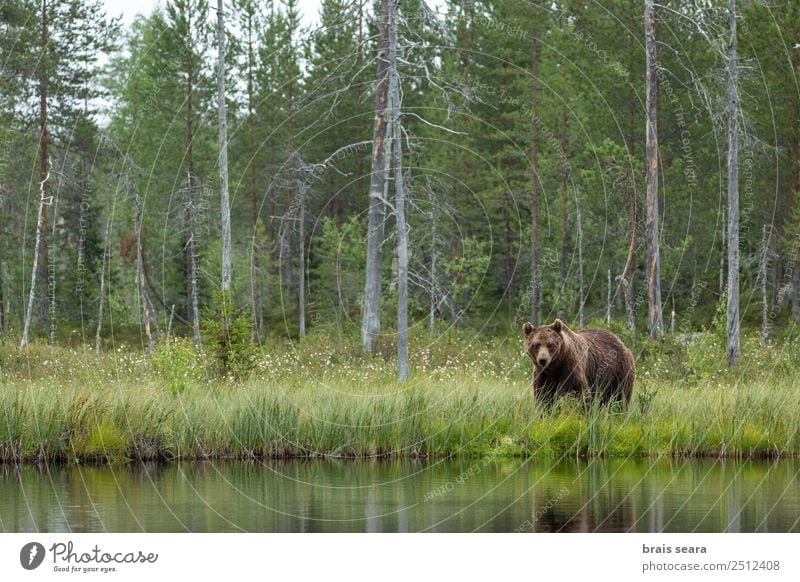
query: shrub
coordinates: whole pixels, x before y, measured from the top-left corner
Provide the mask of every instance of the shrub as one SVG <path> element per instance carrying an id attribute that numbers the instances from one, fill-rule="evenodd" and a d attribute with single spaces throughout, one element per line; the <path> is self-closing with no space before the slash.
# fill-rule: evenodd
<path id="1" fill-rule="evenodd" d="M 256 366 L 257 349 L 252 342 L 252 322 L 249 314 L 245 314 L 241 309 L 234 308 L 229 297 L 219 292 L 214 310 L 206 314 L 203 323 L 203 333 L 205 345 L 212 360 L 213 370 L 218 377 L 238 381 L 245 380 Z"/>
<path id="2" fill-rule="evenodd" d="M 152 364 L 154 371 L 167 385 L 171 392 L 176 394 L 184 391 L 190 384 L 201 381 L 204 376 L 204 368 L 201 355 L 195 347 L 192 341 L 186 338 L 174 338 L 157 345 L 153 351 Z"/>

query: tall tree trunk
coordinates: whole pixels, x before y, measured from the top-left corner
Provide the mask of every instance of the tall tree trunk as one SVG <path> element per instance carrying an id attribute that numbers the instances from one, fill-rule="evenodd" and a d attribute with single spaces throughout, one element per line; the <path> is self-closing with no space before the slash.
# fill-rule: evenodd
<path id="1" fill-rule="evenodd" d="M 221 284 L 224 301 L 228 301 L 230 292 L 232 275 L 231 254 L 231 224 L 228 185 L 227 127 L 227 115 L 225 81 L 225 60 L 226 54 L 223 4 L 223 0 L 217 1 L 218 79 L 219 157 L 220 188 L 221 202 L 222 262 Z"/>
<path id="2" fill-rule="evenodd" d="M 575 194 L 576 214 L 577 240 L 578 250 L 578 314 L 578 324 L 581 328 L 584 324 L 584 312 L 585 302 L 583 250 L 583 241 L 582 218 L 580 203 L 577 190 Z"/>
<path id="3" fill-rule="evenodd" d="M 148 352 L 152 352 L 153 348 L 151 306 L 147 289 L 144 267 L 144 255 L 142 237 L 142 217 L 141 200 L 136 192 L 135 197 L 136 247 L 137 245 L 136 270 L 136 280 L 142 309 L 143 323 L 147 345 Z"/>
<path id="4" fill-rule="evenodd" d="M 102 325 L 104 316 L 106 275 L 107 266 L 109 251 L 109 243 L 111 222 L 109 221 L 106 227 L 103 248 L 103 253 L 101 263 L 100 284 L 99 295 L 98 316 L 95 340 L 95 350 L 96 356 L 100 356 L 101 341 Z"/>
<path id="5" fill-rule="evenodd" d="M 5 281 L 4 264 L 2 260 L 0 260 L 0 337 L 5 334 L 5 306 L 4 283 Z"/>
<path id="6" fill-rule="evenodd" d="M 725 292 L 726 282 L 725 272 L 726 262 L 726 247 L 728 235 L 729 222 L 728 219 L 728 209 L 724 207 L 723 212 L 722 226 L 720 236 L 721 241 L 720 246 L 719 284 L 719 296 L 721 299 Z"/>
<path id="7" fill-rule="evenodd" d="M 252 255 L 250 276 L 252 312 L 252 339 L 257 343 L 261 343 L 263 339 L 263 320 L 262 297 L 258 278 L 260 273 L 259 264 L 259 258 L 264 251 L 258 234 L 259 212 L 257 193 L 256 165 L 255 160 L 251 158 L 248 170 L 248 186 L 251 208 L 252 245 L 251 250 Z M 252 156 L 255 156 L 256 149 L 254 99 L 254 78 L 253 17 L 252 10 L 249 10 L 247 17 L 247 90 L 248 114 L 247 119 L 249 147 Z"/>
<path id="8" fill-rule="evenodd" d="M 538 206 L 538 101 L 538 56 L 537 45 L 538 41 L 535 37 L 532 39 L 531 58 L 531 148 L 530 152 L 531 160 L 531 270 L 530 293 L 530 320 L 533 325 L 539 325 L 539 303 L 540 299 L 538 273 L 538 233 L 539 229 L 538 222 L 539 217 Z"/>
<path id="9" fill-rule="evenodd" d="M 767 291 L 767 279 L 769 256 L 769 248 L 768 227 L 764 223 L 763 227 L 761 247 L 761 263 L 759 271 L 759 284 L 762 304 L 761 313 L 761 327 L 762 343 L 765 347 L 769 345 L 769 307 Z"/>
<path id="10" fill-rule="evenodd" d="M 661 337 L 663 333 L 663 323 L 660 282 L 659 225 L 658 176 L 657 92 L 658 88 L 657 69 L 656 29 L 654 9 L 654 0 L 645 0 L 644 19 L 647 63 L 646 80 L 646 111 L 647 115 L 646 132 L 646 181 L 647 199 L 645 229 L 646 265 L 648 300 L 648 328 L 652 337 Z"/>
<path id="11" fill-rule="evenodd" d="M 305 337 L 306 333 L 305 292 L 306 267 L 305 264 L 305 208 L 305 189 L 301 185 L 298 189 L 300 198 L 299 205 L 299 218 L 298 222 L 299 236 L 299 288 L 298 292 L 299 314 L 299 333 L 300 337 Z"/>
<path id="12" fill-rule="evenodd" d="M 795 94 L 793 98 L 794 103 L 793 107 L 792 134 L 789 150 L 790 179 L 791 189 L 786 215 L 791 216 L 792 210 L 796 212 L 800 204 L 800 147 L 800 105 Z M 800 271 L 797 258 L 790 256 L 789 261 L 793 262 L 791 288 L 789 297 L 792 309 L 792 317 L 796 320 L 800 320 Z M 798 71 L 797 64 L 798 50 L 794 48 L 791 52 L 790 60 L 795 76 Z M 782 222 L 778 221 L 777 225 L 780 229 Z M 783 264 L 780 271 L 783 272 Z"/>
<path id="13" fill-rule="evenodd" d="M 398 0 L 390 0 L 389 26 L 390 108 L 392 113 L 393 165 L 395 192 L 395 206 L 398 270 L 397 350 L 398 381 L 402 382 L 407 379 L 409 372 L 408 335 L 408 233 L 405 215 L 405 198 L 402 153 L 401 103 L 400 82 L 397 61 L 397 30 Z"/>
<path id="14" fill-rule="evenodd" d="M 727 316 L 727 358 L 729 366 L 735 366 L 738 362 L 740 351 L 739 275 L 740 252 L 739 247 L 739 211 L 738 166 L 739 130 L 738 121 L 738 92 L 736 0 L 729 0 L 730 40 L 728 59 L 728 205 L 728 271 Z"/>
<path id="15" fill-rule="evenodd" d="M 48 173 L 39 184 L 40 194 L 37 216 L 37 224 L 35 234 L 34 254 L 31 275 L 31 283 L 20 345 L 22 347 L 28 346 L 28 339 L 34 302 L 37 277 L 39 271 L 40 253 L 43 234 L 46 183 L 49 179 Z"/>
<path id="16" fill-rule="evenodd" d="M 612 317 L 612 278 L 611 269 L 608 269 L 607 274 L 607 293 L 606 316 L 606 324 L 610 325 Z"/>
<path id="17" fill-rule="evenodd" d="M 40 197 L 41 203 L 39 228 L 41 233 L 38 237 L 40 244 L 37 277 L 42 287 L 42 294 L 38 312 L 38 318 L 41 324 L 48 320 L 49 304 L 47 291 L 49 279 L 48 267 L 49 259 L 48 228 L 48 211 L 47 207 L 49 203 L 48 192 L 49 188 L 48 179 L 50 168 L 49 145 L 48 94 L 49 14 L 47 0 L 42 0 L 41 6 L 42 14 L 41 35 L 40 39 L 42 52 L 40 64 L 39 87 L 40 108 L 39 165 Z"/>
<path id="18" fill-rule="evenodd" d="M 561 187 L 561 213 L 562 243 L 560 261 L 560 272 L 562 285 L 566 285 L 568 272 L 568 266 L 570 251 L 570 233 L 568 199 L 569 181 L 570 181 L 568 119 L 568 111 L 565 103 L 561 112 L 561 154 L 562 158 Z"/>
<path id="19" fill-rule="evenodd" d="M 504 274 L 505 284 L 504 297 L 507 303 L 508 317 L 510 322 L 513 316 L 513 312 L 512 297 L 514 296 L 515 276 L 515 272 L 517 265 L 514 255 L 514 251 L 517 246 L 513 239 L 514 230 L 512 214 L 513 212 L 513 202 L 509 190 L 505 187 L 501 196 L 502 206 L 503 235 L 505 240 L 504 251 Z"/>
<path id="20" fill-rule="evenodd" d="M 437 252 L 436 248 L 437 236 L 436 208 L 435 197 L 432 195 L 431 214 L 431 239 L 430 262 L 429 313 L 429 334 L 433 335 L 435 331 L 436 301 L 436 284 Z"/>
<path id="21" fill-rule="evenodd" d="M 193 47 L 190 38 L 185 49 L 187 72 L 186 99 L 187 103 L 186 126 L 187 160 L 187 199 L 185 216 L 186 222 L 186 263 L 188 306 L 187 320 L 192 321 L 193 335 L 196 346 L 201 346 L 199 318 L 197 266 L 195 244 L 195 222 L 193 184 L 194 177 L 193 154 L 193 86 L 194 80 Z M 191 35 L 191 14 L 188 14 L 187 34 Z"/>
<path id="22" fill-rule="evenodd" d="M 371 164 L 371 178 L 369 196 L 367 251 L 362 327 L 362 345 L 367 351 L 372 351 L 375 337 L 381 332 L 381 270 L 384 229 L 387 163 L 390 158 L 387 140 L 387 126 L 389 122 L 387 106 L 389 81 L 388 77 L 389 69 L 388 55 L 389 35 L 390 0 L 381 0 L 378 45 L 374 128 L 373 133 L 373 148 Z"/>
<path id="23" fill-rule="evenodd" d="M 634 281 L 636 266 L 636 233 L 637 203 L 636 180 L 635 175 L 631 173 L 628 190 L 627 226 L 628 234 L 628 252 L 620 282 L 623 291 L 625 306 L 627 326 L 633 336 L 636 331 L 636 298 Z M 634 160 L 636 156 L 636 137 L 637 97 L 635 91 L 631 89 L 629 105 L 629 134 L 627 142 L 628 153 L 630 160 Z M 635 78 L 636 72 L 633 68 L 630 59 L 628 72 L 631 79 Z M 626 162 L 629 167 L 631 162 Z"/>

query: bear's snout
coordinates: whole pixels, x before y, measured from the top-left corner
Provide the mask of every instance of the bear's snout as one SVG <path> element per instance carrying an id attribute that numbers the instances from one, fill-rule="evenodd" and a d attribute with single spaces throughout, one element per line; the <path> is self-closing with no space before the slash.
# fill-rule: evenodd
<path id="1" fill-rule="evenodd" d="M 535 360 L 540 367 L 544 367 L 548 365 L 551 359 L 550 352 L 546 349 L 543 348 L 538 351 Z"/>

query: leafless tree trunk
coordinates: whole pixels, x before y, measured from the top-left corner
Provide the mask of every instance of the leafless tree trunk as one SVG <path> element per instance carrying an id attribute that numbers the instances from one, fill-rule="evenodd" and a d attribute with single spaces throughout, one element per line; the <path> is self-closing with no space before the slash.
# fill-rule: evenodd
<path id="1" fill-rule="evenodd" d="M 169 342 L 171 335 L 172 325 L 174 318 L 175 306 L 173 303 L 170 310 L 170 315 L 167 326 L 166 339 L 167 342 Z"/>
<path id="2" fill-rule="evenodd" d="M 5 276 L 4 269 L 4 265 L 2 261 L 0 261 L 0 336 L 4 335 L 5 331 L 5 309 L 4 286 Z"/>
<path id="3" fill-rule="evenodd" d="M 606 322 L 608 326 L 611 323 L 612 313 L 612 278 L 611 269 L 608 269 L 607 276 L 607 295 L 606 318 Z"/>
<path id="4" fill-rule="evenodd" d="M 299 333 L 300 337 L 305 337 L 306 333 L 305 294 L 305 280 L 306 276 L 305 255 L 305 206 L 306 202 L 305 197 L 306 194 L 304 185 L 300 185 L 298 190 L 300 198 L 299 203 L 299 242 L 300 246 L 299 253 L 299 271 L 300 269 L 299 280 L 298 298 L 299 306 Z"/>
<path id="5" fill-rule="evenodd" d="M 103 251 L 101 263 L 99 298 L 98 315 L 95 342 L 95 350 L 96 356 L 100 356 L 101 340 L 102 326 L 104 315 L 106 273 L 109 253 L 109 245 L 111 222 L 110 219 L 106 226 Z"/>
<path id="6" fill-rule="evenodd" d="M 42 0 L 41 5 L 42 14 L 40 44 L 42 55 L 39 64 L 40 68 L 39 81 L 40 115 L 39 170 L 40 190 L 44 188 L 40 195 L 43 200 L 48 200 L 48 178 L 50 171 L 49 141 L 48 94 L 48 55 L 50 38 L 49 33 L 49 14 L 47 0 Z M 48 267 L 49 249 L 47 234 L 48 228 L 48 201 L 39 208 L 41 215 L 37 221 L 41 235 L 37 235 L 40 257 L 37 262 L 38 278 L 44 288 L 48 286 L 49 280 L 49 271 Z M 51 304 L 48 300 L 47 293 L 43 288 L 41 301 L 39 305 L 39 321 L 44 322 L 47 318 L 54 319 L 54 313 L 50 313 Z"/>
<path id="7" fill-rule="evenodd" d="M 136 263 L 136 279 L 142 310 L 143 320 L 148 352 L 152 352 L 153 348 L 151 305 L 148 294 L 144 269 L 144 255 L 142 237 L 142 216 L 141 201 L 137 193 L 135 193 L 135 217 L 136 239 L 137 252 Z"/>
<path id="8" fill-rule="evenodd" d="M 728 272 L 727 307 L 727 361 L 730 366 L 735 366 L 738 362 L 740 351 L 739 273 L 740 258 L 739 241 L 739 211 L 738 166 L 739 133 L 738 118 L 738 92 L 736 0 L 729 0 L 730 40 L 728 59 L 728 228 Z"/>
<path id="9" fill-rule="evenodd" d="M 228 185 L 227 127 L 227 115 L 225 81 L 225 66 L 226 44 L 224 22 L 224 0 L 217 0 L 218 76 L 219 154 L 220 189 L 221 199 L 222 263 L 221 283 L 223 295 L 223 301 L 229 301 L 229 296 L 232 276 L 231 255 L 231 224 Z"/>
<path id="10" fill-rule="evenodd" d="M 579 198 L 577 189 L 575 193 L 576 215 L 577 238 L 578 252 L 578 281 L 579 285 L 578 294 L 578 324 L 581 328 L 584 324 L 584 305 L 585 301 L 584 292 L 584 274 L 583 251 L 583 243 L 582 216 Z"/>
<path id="11" fill-rule="evenodd" d="M 659 222 L 658 177 L 657 92 L 658 88 L 657 67 L 656 28 L 654 8 L 654 0 L 645 0 L 644 15 L 647 65 L 646 78 L 646 111 L 647 115 L 646 132 L 646 179 L 647 199 L 645 229 L 646 267 L 648 298 L 648 326 L 651 336 L 660 338 L 663 334 L 663 323 L 660 282 Z"/>
<path id="12" fill-rule="evenodd" d="M 256 164 L 254 159 L 251 159 L 248 169 L 248 186 L 251 208 L 252 240 L 250 274 L 252 317 L 252 342 L 257 343 L 263 342 L 263 315 L 261 290 L 258 279 L 259 273 L 259 258 L 264 252 L 258 235 L 259 211 L 257 196 Z M 248 7 L 246 28 L 247 42 L 247 107 L 248 111 L 247 120 L 249 147 L 252 156 L 256 151 L 255 122 L 254 75 L 255 56 L 254 51 L 254 32 L 253 13 L 252 9 Z"/>
<path id="13" fill-rule="evenodd" d="M 369 200 L 366 270 L 362 325 L 362 346 L 369 351 L 373 350 L 374 340 L 381 328 L 381 279 L 382 247 L 384 240 L 385 198 L 387 190 L 387 166 L 390 160 L 387 127 L 389 123 L 387 104 L 388 99 L 389 71 L 389 34 L 390 0 L 381 0 L 378 45 L 375 109 Z"/>
<path id="14" fill-rule="evenodd" d="M 395 190 L 395 209 L 398 268 L 397 350 L 398 382 L 406 381 L 409 373 L 408 339 L 408 233 L 405 215 L 405 198 L 402 153 L 401 107 L 402 103 L 399 74 L 397 63 L 397 30 L 398 0 L 390 0 L 389 12 L 389 69 L 390 79 L 389 98 L 392 115 L 393 163 Z"/>
<path id="15" fill-rule="evenodd" d="M 726 279 L 725 275 L 726 259 L 726 245 L 729 225 L 727 208 L 723 208 L 723 213 L 722 226 L 720 235 L 721 243 L 719 267 L 719 297 L 721 298 L 725 292 Z"/>
<path id="16" fill-rule="evenodd" d="M 625 265 L 620 281 L 624 296 L 627 325 L 632 334 L 635 334 L 636 326 L 636 302 L 634 281 L 635 273 L 636 220 L 636 194 L 634 185 L 631 183 L 628 204 L 628 229 L 629 247 Z"/>
<path id="17" fill-rule="evenodd" d="M 761 263 L 759 273 L 759 280 L 762 305 L 761 314 L 761 328 L 762 342 L 765 347 L 769 344 L 769 309 L 767 291 L 767 279 L 769 256 L 769 247 L 768 228 L 765 223 L 763 230 L 761 248 Z"/>
<path id="18" fill-rule="evenodd" d="M 432 195 L 431 214 L 431 249 L 430 253 L 431 257 L 429 298 L 430 302 L 429 309 L 429 334 L 433 335 L 435 331 L 436 301 L 436 274 L 437 252 L 436 247 L 437 227 L 436 206 L 435 199 Z"/>
<path id="19" fill-rule="evenodd" d="M 193 100 L 194 78 L 193 47 L 190 39 L 185 49 L 185 53 L 187 72 L 186 97 L 187 108 L 186 119 L 187 167 L 187 199 L 185 212 L 186 228 L 186 243 L 185 247 L 188 301 L 188 320 L 192 322 L 194 340 L 197 347 L 201 347 L 199 316 L 197 264 L 195 246 L 195 213 L 193 189 L 194 170 L 193 161 Z M 187 34 L 191 35 L 192 25 L 190 11 L 187 15 Z"/>
<path id="20" fill-rule="evenodd" d="M 568 193 L 570 176 L 569 153 L 568 114 L 566 104 L 564 104 L 561 114 L 562 119 L 561 150 L 562 161 L 561 176 L 561 214 L 562 236 L 562 244 L 560 262 L 561 278 L 562 284 L 566 284 L 568 272 L 568 264 L 570 252 L 570 233 L 568 199 Z"/>
<path id="21" fill-rule="evenodd" d="M 530 292 L 531 322 L 534 326 L 539 324 L 539 305 L 540 297 L 539 290 L 540 284 L 538 278 L 538 217 L 538 131 L 537 121 L 538 111 L 538 40 L 533 37 L 531 52 L 531 146 L 530 154 L 531 158 L 531 271 Z"/>
<path id="22" fill-rule="evenodd" d="M 38 208 L 33 261 L 31 276 L 31 283 L 20 346 L 25 348 L 28 344 L 28 339 L 35 295 L 35 290 L 40 258 L 40 252 L 43 230 L 45 228 L 44 217 L 44 211 L 46 204 L 46 183 L 49 178 L 49 172 L 40 183 L 40 196 Z"/>
<path id="23" fill-rule="evenodd" d="M 669 333 L 674 336 L 676 325 L 676 321 L 677 315 L 675 310 L 674 299 L 674 295 L 672 298 L 672 307 L 670 315 L 670 320 Z"/>

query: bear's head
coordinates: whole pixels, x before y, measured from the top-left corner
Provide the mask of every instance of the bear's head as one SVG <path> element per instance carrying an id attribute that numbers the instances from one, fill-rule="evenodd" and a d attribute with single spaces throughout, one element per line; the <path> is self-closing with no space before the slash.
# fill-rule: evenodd
<path id="1" fill-rule="evenodd" d="M 540 369 L 545 368 L 553 362 L 557 361 L 563 350 L 565 340 L 564 335 L 568 328 L 560 319 L 556 319 L 551 325 L 534 326 L 528 321 L 523 326 L 525 351 L 533 361 L 535 366 Z"/>

